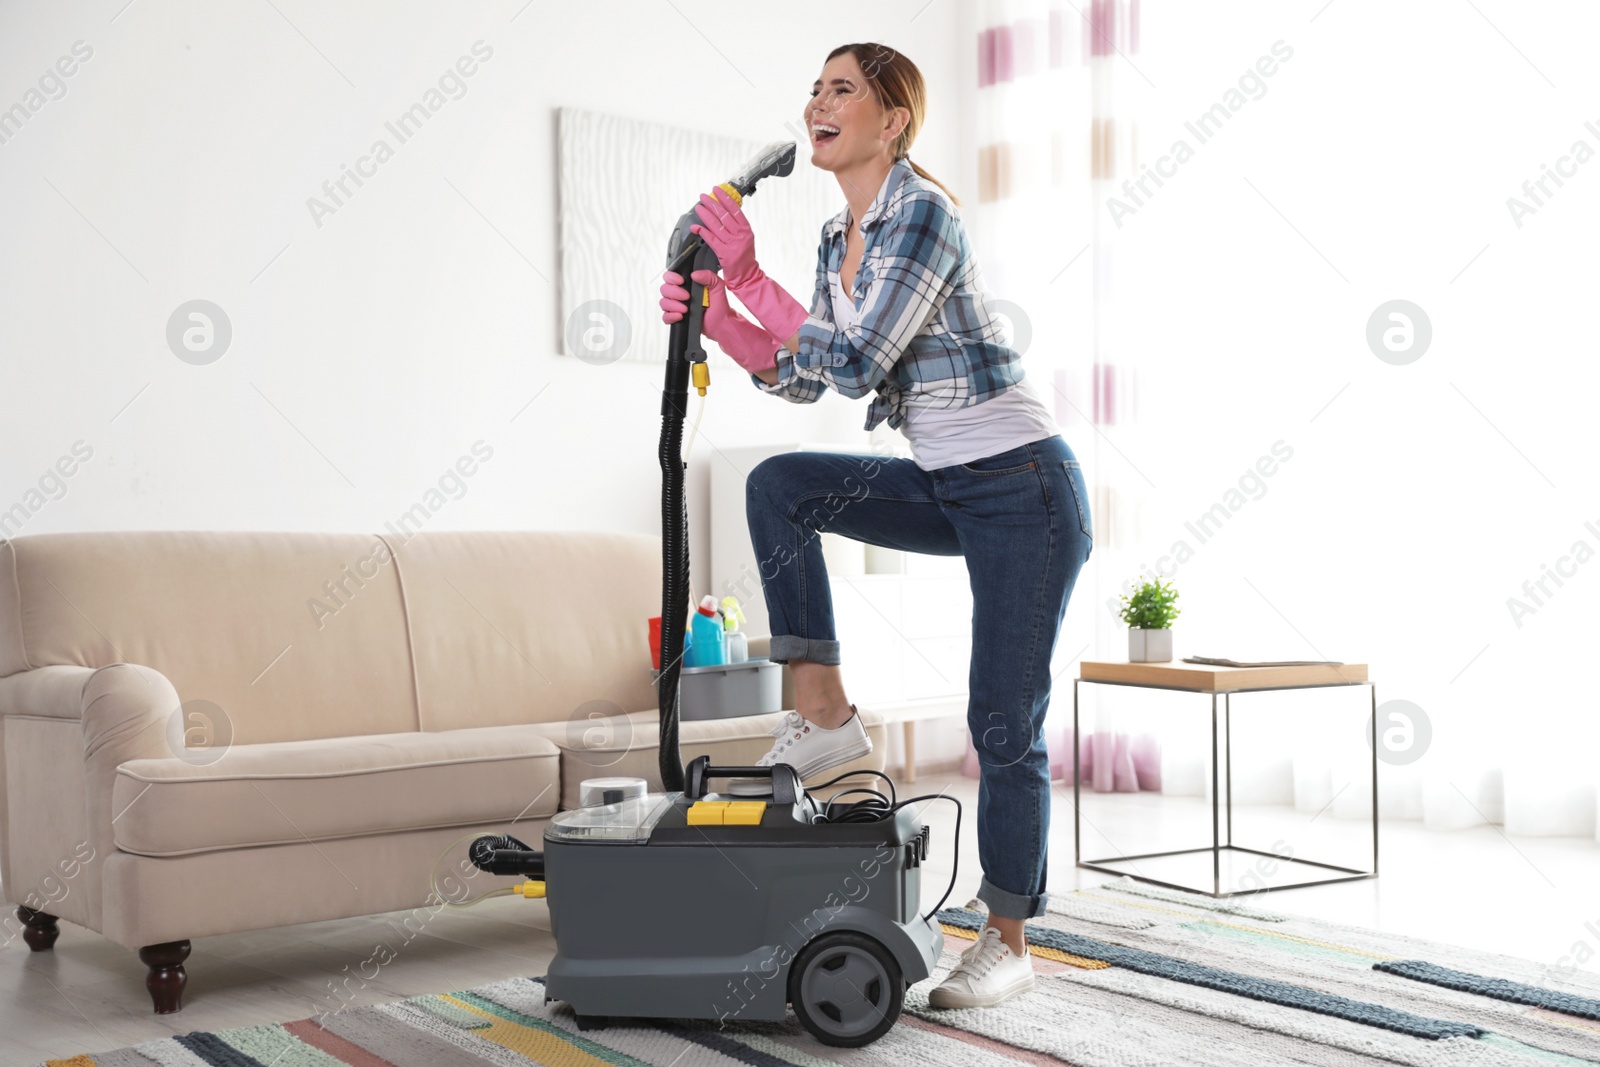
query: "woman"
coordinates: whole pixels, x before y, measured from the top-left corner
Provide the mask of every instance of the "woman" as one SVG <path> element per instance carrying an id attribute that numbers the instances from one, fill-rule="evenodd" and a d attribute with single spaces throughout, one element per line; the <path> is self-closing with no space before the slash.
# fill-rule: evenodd
<path id="1" fill-rule="evenodd" d="M 811 452 L 777 455 L 757 465 L 747 480 L 747 514 L 771 621 L 770 658 L 789 664 L 798 705 L 763 764 L 786 761 L 807 777 L 871 751 L 871 745 L 843 686 L 819 531 L 911 552 L 964 556 L 974 599 L 968 722 L 980 767 L 977 825 L 982 878 L 977 895 L 990 909 L 985 930 L 929 999 L 935 1007 L 992 1006 L 1031 987 L 1033 979 L 1023 920 L 1044 913 L 1051 782 L 1042 728 L 1051 690 L 1050 661 L 1074 582 L 1092 547 L 1086 487 L 1076 458 L 1031 388 L 988 305 L 953 195 L 907 157 L 926 106 L 922 77 L 912 61 L 880 44 L 847 44 L 831 52 L 804 112 L 815 166 L 835 173 L 848 206 L 823 226 L 814 299 L 810 312 L 759 269 L 748 221 L 721 188 L 701 198 L 699 235 L 716 251 L 723 271 L 692 274 L 710 293 L 703 328 L 764 390 L 796 403 L 815 402 L 829 386 L 852 399 L 872 394 L 865 429 L 886 419 L 909 439 L 912 459 Z M 668 323 L 682 316 L 688 295 L 680 275 L 667 271 L 661 302 Z M 758 321 L 750 322 L 727 305 L 730 288 Z"/>

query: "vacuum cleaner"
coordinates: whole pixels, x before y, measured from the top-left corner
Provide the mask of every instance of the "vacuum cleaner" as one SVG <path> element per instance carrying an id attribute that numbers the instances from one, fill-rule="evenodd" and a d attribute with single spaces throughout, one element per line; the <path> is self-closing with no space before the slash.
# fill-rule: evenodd
<path id="1" fill-rule="evenodd" d="M 689 274 L 721 268 L 713 250 L 688 229 L 700 219 L 692 208 L 673 228 L 666 262 L 689 288 L 688 314 L 671 326 L 661 413 L 663 619 L 658 687 L 660 792 L 650 791 L 644 778 L 596 778 L 580 783 L 580 806 L 553 815 L 538 851 L 510 836 L 481 836 L 469 848 L 473 865 L 492 874 L 526 876 L 520 895 L 546 899 L 557 949 L 544 980 L 546 1000 L 566 1001 L 583 1030 L 615 1019 L 783 1020 L 791 1004 L 800 1022 L 825 1045 L 855 1047 L 870 1044 L 896 1023 L 908 986 L 929 976 L 944 942 L 934 915 L 953 889 L 955 877 L 935 908 L 920 914 L 921 871 L 930 847 L 930 830 L 908 805 L 941 798 L 956 803 L 956 839 L 959 844 L 960 804 L 941 794 L 898 800 L 890 778 L 877 772 L 848 772 L 808 793 L 792 766 L 714 766 L 704 754 L 683 767 L 679 745 L 679 684 L 689 593 L 689 555 L 681 441 L 689 381 L 704 395 L 710 379 L 700 330 L 709 295 Z M 770 144 L 723 188 L 739 203 L 765 178 L 793 172 L 796 143 Z M 770 796 L 733 798 L 713 792 L 713 784 L 733 777 L 770 779 Z M 888 789 L 846 788 L 819 800 L 824 788 L 875 773 Z"/>

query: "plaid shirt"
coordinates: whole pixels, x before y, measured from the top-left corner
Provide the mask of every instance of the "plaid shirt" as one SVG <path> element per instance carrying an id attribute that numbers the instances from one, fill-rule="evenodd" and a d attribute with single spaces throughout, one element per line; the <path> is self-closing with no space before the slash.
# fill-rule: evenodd
<path id="1" fill-rule="evenodd" d="M 1000 320 L 990 313 L 962 222 L 942 190 L 918 176 L 904 159 L 896 161 L 859 224 L 865 245 L 850 298 L 858 302 L 859 323 L 846 329 L 836 325 L 830 291 L 845 256 L 850 207 L 823 224 L 812 308 L 798 332 L 798 354 L 781 347 L 777 353 L 778 383 L 769 385 L 752 373 L 751 380 L 763 390 L 799 404 L 817 401 L 829 386 L 853 400 L 876 390 L 863 429 L 870 430 L 887 418 L 891 429 L 902 426 L 907 406 L 959 408 L 977 404 L 1006 391 L 1024 378 L 1019 353 L 1005 341 Z"/>

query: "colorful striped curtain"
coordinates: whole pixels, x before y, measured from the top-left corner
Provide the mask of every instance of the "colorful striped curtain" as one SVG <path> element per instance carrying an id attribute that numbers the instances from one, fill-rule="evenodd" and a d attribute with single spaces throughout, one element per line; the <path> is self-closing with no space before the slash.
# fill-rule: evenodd
<path id="1" fill-rule="evenodd" d="M 1136 165 L 1140 0 L 983 0 L 978 11 L 976 114 L 979 196 L 964 214 L 991 292 L 1013 323 L 1013 342 L 1024 351 L 1027 373 L 1083 463 L 1091 494 L 1096 548 L 1074 591 L 1074 603 L 1089 601 L 1093 610 L 1071 610 L 1057 649 L 1058 678 L 1047 728 L 1055 777 L 1072 777 L 1071 676 L 1083 656 L 1121 657 L 1126 651 L 1125 628 L 1104 604 L 1121 587 L 1123 575 L 1107 572 L 1105 562 L 1137 529 L 1138 475 L 1109 450 L 1102 428 L 1131 425 L 1137 416 L 1137 369 L 1119 343 L 1109 310 L 1116 282 L 1116 230 L 1101 204 Z M 1080 746 L 1085 782 L 1098 791 L 1160 789 L 1159 742 L 1130 718 L 1118 723 L 1109 704 Z M 968 747 L 967 774 L 977 774 L 976 753 Z"/>

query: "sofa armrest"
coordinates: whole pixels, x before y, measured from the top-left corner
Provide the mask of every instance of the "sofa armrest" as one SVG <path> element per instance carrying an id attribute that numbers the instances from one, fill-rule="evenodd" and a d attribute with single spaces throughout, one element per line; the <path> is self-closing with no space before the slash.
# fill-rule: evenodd
<path id="1" fill-rule="evenodd" d="M 175 753 L 170 749 L 167 733 L 168 721 L 181 705 L 174 685 L 159 671 L 142 665 L 122 663 L 100 668 L 86 681 L 82 694 L 82 715 L 85 764 L 92 770 L 104 769 L 106 787 L 104 812 L 109 813 L 110 785 L 120 764 L 132 759 L 172 757 Z"/>
<path id="2" fill-rule="evenodd" d="M 0 758 L 0 819 L 15 832 L 0 843 L 6 898 L 19 902 L 30 886 L 49 878 L 62 857 L 76 855 L 90 871 L 77 874 L 69 897 L 59 902 L 62 916 L 100 930 L 101 898 L 100 867 L 114 848 L 112 794 L 118 767 L 130 759 L 173 756 L 167 741 L 168 721 L 180 703 L 175 688 L 161 672 L 138 664 L 119 663 L 100 668 L 60 665 L 37 668 L 0 679 L 0 713 L 7 717 Z"/>
<path id="3" fill-rule="evenodd" d="M 21 715 L 71 719 L 81 719 L 83 687 L 95 672 L 95 668 L 73 665 L 51 665 L 18 672 L 0 679 L 0 716 Z"/>

